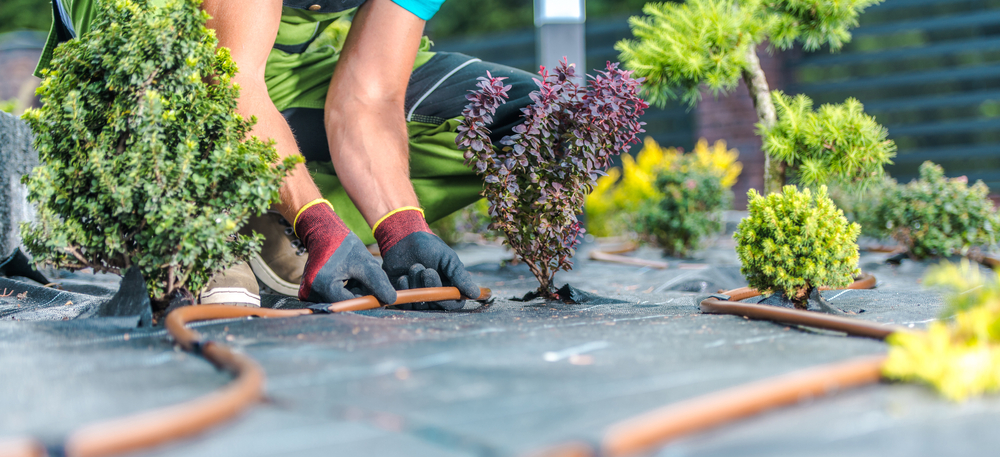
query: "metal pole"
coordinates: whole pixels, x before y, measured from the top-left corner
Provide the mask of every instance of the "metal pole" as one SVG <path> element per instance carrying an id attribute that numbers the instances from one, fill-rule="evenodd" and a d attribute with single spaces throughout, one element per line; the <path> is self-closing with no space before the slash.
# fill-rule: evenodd
<path id="1" fill-rule="evenodd" d="M 551 69 L 565 57 L 569 63 L 575 63 L 580 82 L 584 82 L 584 75 L 588 69 L 586 62 L 585 31 L 585 0 L 535 0 L 536 49 L 537 63 Z"/>

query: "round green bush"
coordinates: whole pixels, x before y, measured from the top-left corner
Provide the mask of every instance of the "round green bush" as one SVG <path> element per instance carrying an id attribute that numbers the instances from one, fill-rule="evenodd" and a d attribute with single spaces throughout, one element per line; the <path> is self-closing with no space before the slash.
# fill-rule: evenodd
<path id="1" fill-rule="evenodd" d="M 742 264 L 741 271 L 751 286 L 766 294 L 781 291 L 799 307 L 804 307 L 812 290 L 819 286 L 842 287 L 850 284 L 854 275 L 859 272 L 857 265 L 859 257 L 856 241 L 860 232 L 860 225 L 848 221 L 827 195 L 827 187 L 821 186 L 814 196 L 808 188 L 799 192 L 795 186 L 784 186 L 782 193 L 762 197 L 752 188 L 748 193 L 748 217 L 742 220 L 735 235 L 738 256 Z"/>
<path id="2" fill-rule="evenodd" d="M 950 179 L 945 177 L 943 168 L 931 162 L 924 162 L 920 168 L 920 178 L 905 185 L 897 185 L 889 190 L 876 210 L 879 219 L 883 221 L 891 236 L 908 248 L 910 255 L 918 259 L 962 253 L 974 247 L 993 247 L 997 242 L 998 215 L 993 203 L 988 197 L 989 189 L 980 180 L 970 187 L 965 177 Z"/>
<path id="3" fill-rule="evenodd" d="M 723 229 L 722 212 L 731 204 L 731 193 L 722 186 L 717 175 L 688 168 L 690 170 L 666 169 L 658 174 L 655 185 L 657 192 L 663 196 L 661 200 L 643 205 L 636 216 L 637 228 L 639 232 L 656 240 L 667 254 L 680 257 L 686 257 L 701 246 L 701 242 L 704 237 L 718 233 Z"/>

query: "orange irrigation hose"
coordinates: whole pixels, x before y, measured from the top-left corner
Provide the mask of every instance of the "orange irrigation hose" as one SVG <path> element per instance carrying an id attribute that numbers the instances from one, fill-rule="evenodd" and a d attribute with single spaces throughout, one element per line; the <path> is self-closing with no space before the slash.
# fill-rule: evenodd
<path id="1" fill-rule="evenodd" d="M 265 375 L 257 363 L 248 357 L 231 351 L 225 345 L 210 341 L 203 341 L 199 333 L 186 327 L 188 323 L 207 320 L 243 317 L 281 318 L 308 315 L 317 312 L 311 309 L 281 310 L 214 305 L 180 307 L 166 317 L 165 326 L 172 337 L 185 350 L 198 352 L 217 367 L 233 374 L 234 380 L 222 389 L 184 403 L 85 426 L 71 433 L 63 445 L 63 454 L 68 457 L 97 457 L 134 451 L 194 435 L 234 417 L 258 401 L 263 394 Z M 462 299 L 461 294 L 453 287 L 400 290 L 393 305 L 421 302 Z M 0 457 L 43 457 L 49 454 L 44 445 L 32 438 L 17 438 L 0 442 Z M 383 306 L 372 295 L 331 304 L 325 311 L 330 313 L 377 308 Z M 478 300 L 488 300 L 491 296 L 491 290 L 482 288 Z"/>
<path id="2" fill-rule="evenodd" d="M 862 320 L 842 317 L 818 312 L 736 302 L 722 300 L 715 298 L 709 298 L 702 301 L 700 305 L 702 313 L 711 314 L 727 314 L 747 317 L 753 319 L 773 321 L 787 324 L 800 325 L 842 332 L 852 335 L 880 339 L 886 338 L 889 334 L 902 329 Z"/>
<path id="3" fill-rule="evenodd" d="M 703 300 L 700 304 L 701 312 L 708 314 L 725 314 L 741 316 L 753 319 L 766 320 L 788 324 L 801 325 L 843 332 L 850 335 L 881 339 L 902 328 L 815 312 L 770 306 L 737 302 L 760 294 L 753 288 L 741 288 L 721 293 L 730 296 L 729 301 L 713 297 Z M 850 289 L 869 289 L 874 287 L 877 281 L 872 274 L 864 274 L 847 288 Z M 820 290 L 829 290 L 827 287 Z"/>
<path id="4" fill-rule="evenodd" d="M 111 455 L 148 448 L 166 442 L 198 434 L 204 430 L 233 418 L 258 401 L 263 394 L 264 372 L 256 362 L 246 356 L 231 352 L 225 345 L 209 342 L 201 346 L 203 356 L 217 366 L 231 372 L 236 379 L 221 389 L 191 401 L 122 418 L 85 426 L 71 434 L 65 443 L 65 456 L 92 457 Z"/>
<path id="5" fill-rule="evenodd" d="M 670 405 L 612 425 L 605 431 L 597 449 L 587 443 L 573 442 L 551 448 L 531 455 L 537 457 L 622 457 L 646 453 L 679 437 L 701 431 L 772 409 L 825 395 L 840 390 L 871 384 L 879 381 L 885 355 L 858 358 L 810 368 L 734 387 Z"/>
<path id="6" fill-rule="evenodd" d="M 670 265 L 666 262 L 630 257 L 606 252 L 599 250 L 592 250 L 589 254 L 590 260 L 595 260 L 622 264 L 646 267 L 656 269 L 666 269 Z"/>
<path id="7" fill-rule="evenodd" d="M 885 357 L 880 355 L 860 358 L 810 368 L 734 387 L 671 405 L 613 425 L 608 429 L 602 442 L 604 456 L 622 456 L 633 455 L 648 450 L 657 444 L 692 432 L 709 428 L 774 408 L 793 404 L 811 398 L 819 397 L 836 391 L 879 382 Z"/>
<path id="8" fill-rule="evenodd" d="M 744 287 L 726 291 L 720 292 L 721 294 L 730 296 L 730 301 L 738 301 L 754 297 L 761 295 L 757 289 L 748 287 Z M 877 283 L 877 279 L 874 275 L 867 273 L 862 273 L 862 275 L 845 289 L 873 289 Z M 819 290 L 823 291 L 835 289 L 827 287 L 820 287 Z"/>
<path id="9" fill-rule="evenodd" d="M 859 250 L 864 251 L 878 253 L 889 253 L 894 254 L 907 251 L 907 248 L 903 245 L 895 245 L 873 244 L 867 245 L 859 245 Z"/>
<path id="10" fill-rule="evenodd" d="M 631 241 L 624 241 L 615 243 L 599 244 L 597 250 L 609 254 L 621 254 L 634 251 L 637 249 L 637 245 Z"/>
<path id="11" fill-rule="evenodd" d="M 45 457 L 48 455 L 44 446 L 37 440 L 33 438 L 19 437 L 17 438 L 0 440 L 0 456 L 8 457 Z"/>
<path id="12" fill-rule="evenodd" d="M 615 424 L 608 428 L 599 444 L 599 449 L 586 442 L 571 442 L 531 454 L 534 457 L 581 457 L 608 456 L 622 457 L 644 453 L 681 436 L 698 432 L 761 412 L 827 394 L 833 391 L 875 383 L 880 379 L 885 356 L 871 356 L 815 367 L 735 387 L 664 407 Z M 700 306 L 703 313 L 730 314 L 790 324 L 796 324 L 843 332 L 853 335 L 882 339 L 895 332 L 903 329 L 860 320 L 807 311 L 742 303 L 711 297 L 702 301 Z M 875 287 L 876 278 L 870 274 L 862 276 L 847 288 L 851 289 L 866 289 Z M 755 289 L 743 288 L 722 293 L 731 296 L 731 300 L 739 300 L 759 295 Z"/>

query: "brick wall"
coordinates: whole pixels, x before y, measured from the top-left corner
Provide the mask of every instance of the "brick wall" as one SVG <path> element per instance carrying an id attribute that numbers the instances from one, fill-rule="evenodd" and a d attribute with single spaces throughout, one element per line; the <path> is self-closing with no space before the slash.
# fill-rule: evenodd
<path id="1" fill-rule="evenodd" d="M 757 116 L 745 85 L 741 80 L 736 92 L 716 99 L 711 92 L 705 92 L 701 103 L 697 106 L 695 114 L 696 120 L 695 137 L 708 139 L 710 145 L 719 140 L 725 140 L 729 149 L 736 148 L 739 152 L 739 159 L 743 165 L 743 171 L 733 189 L 735 196 L 734 207 L 741 210 L 746 208 L 746 192 L 751 188 L 763 191 L 764 156 L 761 150 L 761 140 L 754 133 Z M 772 90 L 784 88 L 789 79 L 785 63 L 791 56 L 785 53 L 768 54 L 766 44 L 759 47 L 758 52 L 762 68 L 767 76 L 769 85 Z"/>

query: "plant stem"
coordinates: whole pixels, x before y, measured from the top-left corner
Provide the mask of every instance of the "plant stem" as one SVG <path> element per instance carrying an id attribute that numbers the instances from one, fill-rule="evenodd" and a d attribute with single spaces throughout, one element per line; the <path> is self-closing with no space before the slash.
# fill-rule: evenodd
<path id="1" fill-rule="evenodd" d="M 776 123 L 776 111 L 771 96 L 770 90 L 756 51 L 756 46 L 751 45 L 748 49 L 746 59 L 749 67 L 743 71 L 743 77 L 754 105 L 759 121 L 766 131 L 773 128 Z M 765 195 L 780 192 L 785 181 L 786 164 L 765 154 L 765 167 L 764 186 Z"/>
<path id="2" fill-rule="evenodd" d="M 169 265 L 167 272 L 167 288 L 165 294 L 168 298 L 174 289 L 175 281 L 174 265 Z"/>

